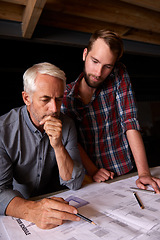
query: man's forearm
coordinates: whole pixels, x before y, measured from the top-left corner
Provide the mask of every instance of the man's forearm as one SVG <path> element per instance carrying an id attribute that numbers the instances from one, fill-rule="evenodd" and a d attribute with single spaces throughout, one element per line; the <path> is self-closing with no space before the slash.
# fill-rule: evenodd
<path id="1" fill-rule="evenodd" d="M 54 148 L 56 159 L 59 171 L 59 173 L 61 177 L 64 181 L 69 181 L 71 179 L 73 170 L 73 161 L 67 151 L 63 145 L 62 145 L 59 147 Z"/>
<path id="2" fill-rule="evenodd" d="M 29 213 L 29 209 L 32 209 L 34 204 L 34 201 L 29 201 L 20 197 L 16 197 L 11 200 L 11 201 L 8 205 L 6 209 L 6 215 L 11 216 L 18 218 L 21 218 L 29 221 L 33 221 L 33 218 L 32 220 Z"/>
<path id="3" fill-rule="evenodd" d="M 139 131 L 135 130 L 129 130 L 126 132 L 127 136 L 130 146 L 132 152 L 134 157 L 138 172 L 139 176 L 147 174 L 147 175 L 151 173 L 150 172 L 149 168 L 146 154 L 145 149 L 143 142 L 143 140 Z"/>
<path id="4" fill-rule="evenodd" d="M 77 209 L 72 206 L 69 205 L 64 199 L 56 197 L 46 198 L 43 199 L 39 201 L 31 201 L 23 199 L 19 197 L 15 197 L 9 204 L 6 210 L 6 215 L 9 215 L 17 218 L 21 218 L 34 223 L 39 227 L 43 229 L 49 229 L 57 226 L 63 224 L 63 220 L 69 220 L 78 221 L 81 219 L 74 214 L 77 214 Z"/>

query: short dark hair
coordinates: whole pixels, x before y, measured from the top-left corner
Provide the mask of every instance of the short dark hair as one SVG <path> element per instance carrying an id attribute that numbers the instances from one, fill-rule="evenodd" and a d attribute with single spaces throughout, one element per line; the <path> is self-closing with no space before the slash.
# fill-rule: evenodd
<path id="1" fill-rule="evenodd" d="M 103 39 L 108 46 L 110 47 L 111 51 L 117 55 L 117 60 L 118 60 L 122 57 L 123 53 L 123 42 L 121 38 L 117 33 L 103 29 L 99 30 L 97 30 L 91 35 L 87 49 L 89 53 L 89 50 L 90 52 L 95 41 L 99 38 Z"/>

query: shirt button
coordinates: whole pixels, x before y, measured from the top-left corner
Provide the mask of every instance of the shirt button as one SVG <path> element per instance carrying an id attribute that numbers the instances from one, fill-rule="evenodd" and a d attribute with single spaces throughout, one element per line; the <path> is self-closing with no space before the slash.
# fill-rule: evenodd
<path id="1" fill-rule="evenodd" d="M 37 174 L 37 177 L 40 177 L 40 174 Z"/>

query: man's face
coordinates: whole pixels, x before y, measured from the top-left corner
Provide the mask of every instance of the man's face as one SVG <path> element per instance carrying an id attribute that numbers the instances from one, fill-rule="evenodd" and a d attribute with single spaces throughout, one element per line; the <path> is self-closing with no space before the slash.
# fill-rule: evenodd
<path id="1" fill-rule="evenodd" d="M 83 56 L 83 60 L 85 61 L 84 68 L 84 77 L 86 82 L 89 87 L 93 88 L 97 88 L 107 77 L 111 72 L 117 59 L 116 55 L 110 50 L 109 46 L 105 43 L 103 39 L 97 39 L 94 43 L 90 52 L 87 52 L 87 49 L 84 49 Z"/>
<path id="2" fill-rule="evenodd" d="M 58 118 L 60 114 L 60 110 L 62 102 L 64 91 L 64 84 L 63 80 L 44 74 L 40 74 L 38 73 L 36 80 L 36 91 L 32 93 L 32 96 L 28 95 L 26 105 L 31 119 L 34 124 L 38 127 L 40 126 L 40 121 L 46 116 L 52 116 Z"/>

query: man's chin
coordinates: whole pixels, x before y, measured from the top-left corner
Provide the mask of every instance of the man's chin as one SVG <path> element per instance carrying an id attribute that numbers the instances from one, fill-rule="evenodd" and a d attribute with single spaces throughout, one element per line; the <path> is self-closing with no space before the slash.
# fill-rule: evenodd
<path id="1" fill-rule="evenodd" d="M 97 81 L 94 82 L 89 79 L 90 78 L 85 75 L 84 78 L 86 83 L 89 87 L 94 89 L 98 88 L 101 84 L 101 82 L 97 80 Z"/>
<path id="2" fill-rule="evenodd" d="M 85 80 L 87 85 L 91 88 L 97 88 L 96 84 L 97 85 L 98 84 L 91 83 L 87 80 Z"/>
<path id="3" fill-rule="evenodd" d="M 95 88 L 94 89 L 98 88 L 101 83 L 97 82 L 94 82 L 92 83 L 88 81 L 86 81 L 87 85 L 91 88 Z"/>

